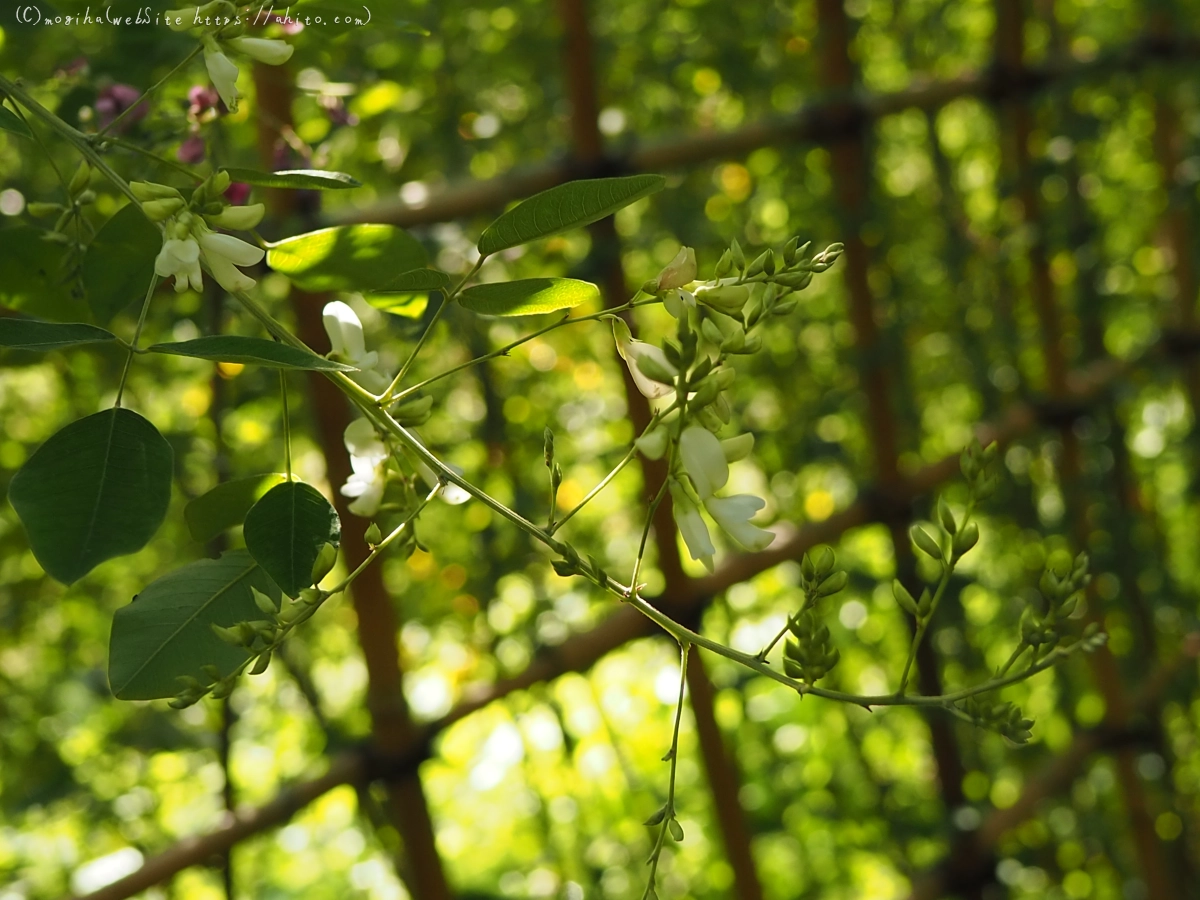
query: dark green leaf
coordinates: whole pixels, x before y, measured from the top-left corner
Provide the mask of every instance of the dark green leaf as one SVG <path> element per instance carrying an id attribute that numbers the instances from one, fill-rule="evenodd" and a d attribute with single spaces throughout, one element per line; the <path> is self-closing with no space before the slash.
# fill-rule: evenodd
<path id="1" fill-rule="evenodd" d="M 247 513 L 267 486 L 273 486 L 284 480 L 286 476 L 279 474 L 266 474 L 236 479 L 222 483 L 187 504 L 184 511 L 184 516 L 191 535 L 197 542 L 206 543 L 227 529 L 242 523 Z"/>
<path id="2" fill-rule="evenodd" d="M 465 289 L 460 296 L 460 303 L 466 308 L 477 313 L 496 316 L 518 316 L 540 314 L 574 307 L 584 302 L 599 299 L 599 291 L 596 285 L 580 280 L 560 278 L 537 278 L 477 285 Z"/>
<path id="3" fill-rule="evenodd" d="M 270 173 L 241 168 L 225 168 L 232 181 L 263 187 L 317 190 L 322 189 L 348 189 L 361 186 L 361 182 L 346 173 L 318 170 L 284 170 Z"/>
<path id="4" fill-rule="evenodd" d="M 0 106 L 0 129 L 10 132 L 19 136 L 32 139 L 33 136 L 28 127 L 19 117 L 5 107 Z"/>
<path id="5" fill-rule="evenodd" d="M 32 226 L 0 227 L 0 303 L 38 318 L 62 322 L 89 322 L 93 317 L 72 270 L 65 245 L 44 239 L 45 232 Z"/>
<path id="6" fill-rule="evenodd" d="M 287 482 L 273 488 L 257 502 L 246 516 L 243 532 L 247 548 L 253 556 L 289 596 L 294 597 L 303 589 L 313 585 L 312 570 L 324 543 L 338 544 L 340 540 L 340 522 L 334 508 L 315 488 L 301 482 Z"/>
<path id="7" fill-rule="evenodd" d="M 109 409 L 69 424 L 44 443 L 14 476 L 9 487 L 9 499 L 28 531 L 31 550 L 46 572 L 64 584 L 72 584 L 104 561 L 141 550 L 163 522 L 170 499 L 173 455 L 171 447 L 150 422 L 128 409 Z"/>
<path id="8" fill-rule="evenodd" d="M 95 326 L 77 323 L 64 324 L 9 317 L 0 317 L 0 347 L 45 351 L 73 345 L 113 341 L 117 340 L 113 334 Z"/>
<path id="9" fill-rule="evenodd" d="M 219 559 L 195 561 L 154 581 L 114 615 L 110 644 L 109 679 L 113 694 L 120 699 L 141 700 L 171 697 L 181 690 L 180 676 L 189 676 L 208 683 L 201 667 L 213 664 L 223 677 L 231 673 L 250 656 L 246 650 L 223 642 L 211 631 L 213 623 L 223 627 L 263 618 L 253 599 L 252 586 L 278 601 L 280 590 L 244 549 L 224 553 Z"/>
<path id="10" fill-rule="evenodd" d="M 88 303 L 98 323 L 107 324 L 115 314 L 134 301 L 144 298 L 149 283 L 154 273 L 154 261 L 162 246 L 162 235 L 134 203 L 122 208 L 105 223 L 89 246 L 84 258 L 82 274 Z"/>
<path id="11" fill-rule="evenodd" d="M 357 371 L 354 367 L 323 358 L 303 349 L 266 339 L 231 335 L 218 335 L 199 338 L 183 342 L 154 344 L 147 349 L 152 352 L 225 362 L 263 365 L 277 368 L 322 371 Z"/>
<path id="12" fill-rule="evenodd" d="M 478 249 L 485 256 L 538 239 L 595 222 L 638 200 L 661 190 L 666 185 L 664 176 L 647 174 L 614 178 L 579 180 L 560 185 L 535 195 L 505 213 L 488 226 L 479 240 Z"/>
<path id="13" fill-rule="evenodd" d="M 376 289 L 376 293 L 423 293 L 435 290 L 442 290 L 449 287 L 450 279 L 447 274 L 438 270 L 426 268 L 419 268 L 404 273 Z"/>
<path id="14" fill-rule="evenodd" d="M 310 291 L 372 291 L 381 289 L 402 274 L 424 266 L 428 257 L 421 244 L 404 230 L 393 226 L 376 224 L 362 224 L 333 227 L 286 239 L 270 245 L 266 260 L 270 267 L 290 277 L 297 286 Z"/>

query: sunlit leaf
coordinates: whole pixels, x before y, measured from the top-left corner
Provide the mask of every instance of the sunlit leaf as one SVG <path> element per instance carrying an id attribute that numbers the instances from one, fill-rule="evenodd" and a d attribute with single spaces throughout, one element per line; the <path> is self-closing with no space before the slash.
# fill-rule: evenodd
<path id="1" fill-rule="evenodd" d="M 114 696 L 128 701 L 172 697 L 181 690 L 180 676 L 189 676 L 207 682 L 201 667 L 214 665 L 223 677 L 229 674 L 248 658 L 248 651 L 221 641 L 212 631 L 212 624 L 228 627 L 239 622 L 259 620 L 263 615 L 253 600 L 252 586 L 279 602 L 281 592 L 246 550 L 233 550 L 216 559 L 195 561 L 152 582 L 114 616 L 109 649 L 109 682 Z"/>
<path id="2" fill-rule="evenodd" d="M 154 262 L 162 244 L 162 235 L 134 203 L 126 205 L 105 223 L 89 246 L 84 258 L 82 274 L 88 303 L 98 323 L 107 324 L 115 314 L 134 301 L 143 299 L 154 271 Z"/>
<path id="3" fill-rule="evenodd" d="M 51 576 L 70 585 L 107 559 L 139 551 L 150 539 L 164 520 L 170 498 L 173 460 L 172 448 L 147 419 L 127 409 L 109 409 L 69 424 L 46 441 L 12 478 L 8 497 L 26 529 L 35 558 Z"/>
<path id="4" fill-rule="evenodd" d="M 538 239 L 595 222 L 638 200 L 661 190 L 665 185 L 665 177 L 658 175 L 648 174 L 613 178 L 578 180 L 554 187 L 533 196 L 506 212 L 486 228 L 479 241 L 478 249 L 485 256 Z"/>
<path id="5" fill-rule="evenodd" d="M 94 318 L 76 279 L 65 244 L 45 239 L 46 233 L 35 227 L 21 225 L 0 230 L 0 304 L 36 317 L 61 322 L 88 322 Z"/>
<path id="6" fill-rule="evenodd" d="M 477 313 L 496 316 L 519 316 L 541 314 L 575 307 L 587 301 L 597 300 L 600 295 L 597 286 L 589 282 L 563 278 L 537 278 L 477 285 L 465 289 L 460 296 L 460 303 L 466 308 Z"/>
<path id="7" fill-rule="evenodd" d="M 335 190 L 360 187 L 362 183 L 346 173 L 318 170 L 284 170 L 271 173 L 242 168 L 225 168 L 232 181 L 263 187 L 317 190 Z"/>
<path id="8" fill-rule="evenodd" d="M 401 274 L 396 278 L 378 288 L 376 293 L 413 293 L 444 289 L 449 287 L 450 279 L 447 274 L 438 270 L 426 268 L 419 268 Z"/>
<path id="9" fill-rule="evenodd" d="M 303 589 L 313 584 L 311 572 L 324 543 L 340 543 L 340 523 L 336 511 L 321 493 L 311 486 L 300 482 L 287 482 L 273 488 L 256 503 L 246 516 L 243 532 L 247 548 L 254 558 L 271 576 L 288 596 L 294 597 Z"/>
<path id="10" fill-rule="evenodd" d="M 333 227 L 286 239 L 270 245 L 266 260 L 270 267 L 288 276 L 297 286 L 310 291 L 373 291 L 381 289 L 402 274 L 424 266 L 427 261 L 426 251 L 418 241 L 402 229 L 390 225 L 362 224 Z"/>
<path id="11" fill-rule="evenodd" d="M 189 502 L 184 509 L 184 515 L 190 534 L 197 542 L 206 543 L 227 529 L 241 524 L 249 510 L 267 487 L 276 485 L 287 477 L 283 474 L 273 473 L 235 479 L 219 484 L 209 491 Z"/>
<path id="12" fill-rule="evenodd" d="M 115 336 L 106 330 L 92 325 L 77 323 L 55 323 L 9 317 L 0 317 L 0 347 L 39 351 L 46 351 L 74 345 L 115 341 Z"/>
<path id="13" fill-rule="evenodd" d="M 151 352 L 233 363 L 254 364 L 277 368 L 318 371 L 357 371 L 354 367 L 323 358 L 304 349 L 266 339 L 231 335 L 214 335 L 176 343 L 159 343 L 146 348 Z"/>

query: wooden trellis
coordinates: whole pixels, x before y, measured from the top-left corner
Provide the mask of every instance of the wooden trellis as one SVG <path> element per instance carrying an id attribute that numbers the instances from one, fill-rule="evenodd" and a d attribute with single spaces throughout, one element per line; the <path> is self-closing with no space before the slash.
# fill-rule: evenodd
<path id="1" fill-rule="evenodd" d="M 866 276 L 873 252 L 859 233 L 870 204 L 871 161 L 867 131 L 878 119 L 908 109 L 936 110 L 956 98 L 976 95 L 994 103 L 1006 126 L 1005 161 L 1027 222 L 1038 225 L 1040 213 L 1028 156 L 1029 102 L 1037 92 L 1111 73 L 1195 58 L 1200 42 L 1173 33 L 1163 18 L 1143 37 L 1086 63 L 1056 59 L 1037 68 L 1024 65 L 1025 10 L 1019 0 L 996 0 L 995 63 L 985 71 L 888 94 L 864 94 L 850 56 L 851 25 L 840 0 L 818 0 L 818 44 L 825 97 L 789 117 L 755 123 L 729 133 L 708 133 L 644 145 L 620 156 L 609 156 L 597 125 L 599 87 L 585 0 L 556 0 L 564 34 L 564 91 L 572 104 L 571 143 L 558 163 L 446 188 L 418 207 L 396 201 L 338 213 L 330 219 L 413 225 L 441 222 L 485 212 L 568 179 L 601 173 L 673 170 L 746 155 L 756 148 L 802 142 L 827 145 L 832 149 L 834 188 L 846 244 L 847 298 L 874 453 L 874 481 L 850 507 L 819 523 L 806 525 L 765 552 L 730 557 L 711 577 L 689 578 L 680 563 L 669 506 L 660 507 L 656 531 L 658 559 L 667 586 L 653 603 L 681 621 L 695 621 L 712 597 L 861 524 L 880 522 L 891 530 L 899 578 L 912 580 L 913 562 L 906 532 L 912 503 L 957 475 L 957 455 L 905 476 L 898 466 L 902 437 L 880 346 L 877 312 Z M 131 896 L 279 824 L 335 786 L 381 781 L 388 787 L 388 815 L 408 849 L 400 865 L 417 900 L 442 900 L 451 896 L 434 844 L 431 818 L 417 771 L 439 733 L 495 701 L 570 672 L 584 671 L 608 653 L 657 629 L 631 608 L 621 608 L 595 627 L 537 655 L 523 672 L 462 700 L 444 717 L 423 725 L 413 723 L 404 702 L 395 609 L 374 566 L 353 587 L 369 680 L 368 699 L 375 729 L 369 746 L 331 758 L 325 776 L 290 786 L 264 807 L 233 814 L 221 828 L 181 843 L 146 862 L 141 870 L 89 895 L 87 900 L 114 900 Z M 916 881 L 912 898 L 936 898 L 950 891 L 977 898 L 992 875 L 993 853 L 1003 833 L 1035 813 L 1038 802 L 1066 788 L 1095 751 L 1113 752 L 1138 868 L 1151 900 L 1178 899 L 1197 874 L 1159 841 L 1137 784 L 1132 755 L 1135 745 L 1158 744 L 1156 705 L 1187 655 L 1165 660 L 1132 691 L 1123 685 L 1111 653 L 1093 656 L 1093 679 L 1106 700 L 1107 716 L 1100 728 L 1077 732 L 1068 748 L 1030 778 L 1016 803 L 987 817 L 978 829 L 963 834 L 943 864 Z M 1079 443 L 1071 425 L 1088 410 L 1111 408 L 1113 390 L 1136 368 L 1178 363 L 1195 409 L 1200 409 L 1200 337 L 1194 333 L 1196 285 L 1189 207 L 1175 192 L 1164 230 L 1176 256 L 1177 309 L 1163 339 L 1138 360 L 1122 362 L 1089 349 L 1083 366 L 1071 371 L 1063 347 L 1060 311 L 1043 244 L 1036 240 L 1028 248 L 1029 294 L 1037 314 L 1047 383 L 1044 398 L 1008 404 L 997 418 L 976 426 L 980 441 L 1005 444 L 1049 428 L 1063 444 L 1061 472 L 1071 532 L 1078 543 L 1086 537 Z M 712 714 L 713 689 L 696 653 L 687 675 L 699 744 L 738 898 L 763 896 L 737 794 L 740 779 Z M 336 390 L 316 376 L 310 384 L 331 483 L 343 481 L 349 465 L 341 439 L 349 414 Z M 256 79 L 261 106 L 259 144 L 265 163 L 272 164 L 281 127 L 290 123 L 291 89 L 280 69 L 258 67 Z M 961 806 L 963 763 L 946 719 L 928 721 L 946 810 Z M 607 304 L 621 304 L 629 296 L 612 221 L 593 225 L 593 246 Z M 1179 128 L 1168 102 L 1157 104 L 1156 152 L 1169 188 L 1179 163 Z M 320 295 L 293 294 L 300 336 L 312 346 L 321 346 Z M 352 566 L 364 558 L 363 521 L 338 508 L 346 528 L 343 545 Z M 928 642 L 919 661 L 922 693 L 940 693 L 938 654 Z M 630 418 L 637 434 L 650 418 L 645 399 L 627 383 Z M 662 464 L 647 464 L 645 476 L 651 490 L 666 476 Z M 273 211 L 279 217 L 304 214 L 280 196 Z M 1134 712 L 1146 713 L 1152 728 L 1133 720 Z M 1124 514 L 1141 514 L 1131 503 Z"/>

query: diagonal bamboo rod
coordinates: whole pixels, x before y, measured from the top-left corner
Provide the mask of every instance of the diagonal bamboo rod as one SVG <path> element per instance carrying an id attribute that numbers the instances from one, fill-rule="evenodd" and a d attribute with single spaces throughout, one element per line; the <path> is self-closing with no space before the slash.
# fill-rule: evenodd
<path id="1" fill-rule="evenodd" d="M 399 623 L 397 613 L 382 577 L 382 566 L 368 566 L 356 580 L 350 594 L 358 620 L 357 633 L 368 675 L 367 702 L 372 720 L 372 749 L 385 756 L 394 755 L 413 745 L 415 731 L 403 690 L 403 676 L 398 647 Z M 418 772 L 414 769 L 386 782 L 390 817 L 403 839 L 406 869 L 402 874 L 417 900 L 449 900 L 452 896 L 437 849 L 431 814 Z M 365 537 L 368 520 L 350 513 L 347 500 L 337 489 L 351 474 L 351 463 L 342 437 L 351 420 L 349 408 L 339 390 L 319 373 L 312 373 L 309 383 L 318 442 L 325 458 L 328 479 L 335 492 L 334 504 L 342 525 L 341 549 L 348 569 L 354 571 L 370 553 Z M 259 105 L 259 148 L 264 167 L 276 168 L 274 158 L 281 130 L 291 127 L 292 80 L 286 67 L 257 65 L 253 68 Z M 328 296 L 311 294 L 292 288 L 291 299 L 299 337 L 310 347 L 329 346 L 320 311 Z M 272 191 L 269 198 L 273 215 L 280 220 L 303 213 L 295 191 Z"/>
<path id="2" fill-rule="evenodd" d="M 1114 72 L 1140 69 L 1155 63 L 1195 59 L 1200 50 L 1200 40 L 1190 36 L 1149 34 L 1086 62 L 1054 62 L 1025 69 L 1020 80 L 1008 79 L 1002 72 L 989 68 L 945 80 L 929 81 L 899 91 L 814 101 L 789 116 L 768 118 L 729 132 L 706 131 L 635 146 L 612 160 L 610 165 L 626 173 L 651 172 L 687 167 L 716 160 L 744 157 L 755 149 L 800 141 L 829 142 L 845 134 L 848 122 L 873 120 L 911 108 L 936 109 L 962 97 L 1022 98 L 1058 82 L 1097 77 Z M 501 209 L 506 204 L 580 176 L 571 159 L 557 159 L 544 164 L 516 169 L 491 179 L 462 181 L 435 192 L 419 206 L 395 199 L 329 211 L 325 217 L 329 223 L 376 222 L 410 227 L 460 219 Z"/>
<path id="3" fill-rule="evenodd" d="M 1039 325 L 1048 393 L 1053 400 L 1065 395 L 1068 361 L 1063 345 L 1063 328 L 1047 260 L 1044 232 L 1041 226 L 1038 196 L 1028 148 L 1033 122 L 1029 107 L 1008 97 L 999 110 L 1005 123 L 1002 150 L 1016 181 L 1016 194 L 1022 205 L 1025 222 L 1032 226 L 1033 237 L 1027 249 L 1030 294 Z M 1117 747 L 1115 754 L 1118 780 L 1125 804 L 1140 875 L 1147 888 L 1149 900 L 1168 900 L 1180 896 L 1161 849 L 1137 774 L 1133 753 L 1129 747 Z M 1069 420 L 1058 429 L 1062 448 L 1060 472 L 1073 541 L 1079 549 L 1087 547 L 1086 498 L 1083 494 L 1081 446 Z M 1017 82 L 1023 80 L 1025 16 L 1021 0 L 996 0 L 995 52 L 998 70 Z M 1094 682 L 1106 702 L 1105 722 L 1111 730 L 1123 728 L 1132 712 L 1114 656 L 1106 645 L 1088 658 Z M 1092 589 L 1088 595 L 1088 621 L 1103 624 L 1098 595 Z"/>

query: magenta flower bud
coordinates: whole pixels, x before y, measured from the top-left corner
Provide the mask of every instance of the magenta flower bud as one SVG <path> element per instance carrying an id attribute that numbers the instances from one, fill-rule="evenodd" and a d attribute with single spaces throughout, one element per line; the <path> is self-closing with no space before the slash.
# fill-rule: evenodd
<path id="1" fill-rule="evenodd" d="M 197 164 L 203 161 L 206 155 L 206 145 L 204 139 L 199 135 L 191 135 L 182 142 L 176 152 L 177 159 L 186 164 Z"/>
<path id="2" fill-rule="evenodd" d="M 129 85 L 114 83 L 104 88 L 99 92 L 95 105 L 98 123 L 102 128 L 108 125 L 119 115 L 134 105 L 142 95 L 139 90 Z M 117 132 L 123 132 L 130 126 L 145 117 L 149 109 L 143 104 L 134 109 L 117 128 Z"/>
<path id="3" fill-rule="evenodd" d="M 227 189 L 222 196 L 231 204 L 237 206 L 244 205 L 249 198 L 251 193 L 251 186 L 245 183 L 233 182 Z"/>

